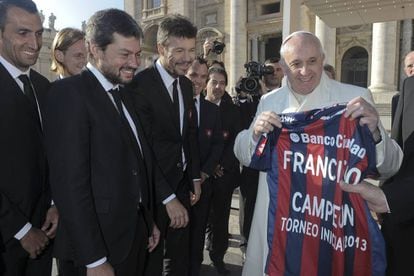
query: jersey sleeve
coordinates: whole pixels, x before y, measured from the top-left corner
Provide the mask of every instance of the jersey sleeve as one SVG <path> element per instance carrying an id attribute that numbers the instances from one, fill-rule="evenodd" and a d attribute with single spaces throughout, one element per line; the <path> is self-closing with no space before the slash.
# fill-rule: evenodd
<path id="1" fill-rule="evenodd" d="M 273 152 L 275 151 L 277 140 L 281 132 L 281 128 L 275 128 L 273 131 L 266 135 L 262 135 L 259 140 L 256 147 L 255 151 L 251 159 L 251 163 L 250 163 L 249 167 L 262 171 L 266 171 L 271 168 Z"/>

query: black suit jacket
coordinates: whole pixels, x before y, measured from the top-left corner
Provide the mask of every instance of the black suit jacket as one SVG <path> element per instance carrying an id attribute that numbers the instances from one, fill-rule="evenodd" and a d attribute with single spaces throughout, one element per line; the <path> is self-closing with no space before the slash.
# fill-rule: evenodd
<path id="1" fill-rule="evenodd" d="M 156 181 L 152 161 L 152 153 L 145 139 L 143 131 L 138 120 L 131 107 L 128 95 L 124 95 L 123 101 L 137 128 L 145 163 L 139 161 L 140 156 L 138 145 L 129 133 L 112 101 L 96 78 L 88 69 L 79 75 L 57 81 L 53 85 L 49 95 L 45 118 L 45 134 L 50 165 L 50 179 L 54 201 L 60 213 L 60 217 L 55 244 L 55 254 L 59 259 L 72 260 L 79 265 L 86 265 L 106 256 L 112 264 L 118 264 L 127 257 L 134 240 L 138 217 L 137 207 L 141 204 L 141 212 L 152 209 L 152 183 Z"/>
<path id="2" fill-rule="evenodd" d="M 400 95 L 395 113 L 395 117 L 393 121 L 392 129 L 391 133 L 393 139 L 394 138 L 403 149 L 404 145 L 404 141 L 414 130 L 413 117 L 414 119 L 414 76 L 405 79 L 403 83 L 403 87 Z"/>
<path id="3" fill-rule="evenodd" d="M 384 215 L 382 226 L 382 230 L 386 241 L 387 251 L 387 275 L 408 275 L 412 274 L 412 249 L 414 246 L 414 177 L 414 126 L 413 118 L 414 114 L 414 77 L 409 77 L 404 80 L 403 87 L 399 98 L 392 129 L 392 136 L 399 144 L 403 149 L 404 156 L 403 161 L 398 173 L 384 183 L 382 188 L 386 196 L 391 213 Z"/>
<path id="4" fill-rule="evenodd" d="M 224 147 L 222 155 L 220 159 L 220 165 L 223 166 L 225 171 L 240 171 L 239 162 L 235 156 L 233 150 L 235 139 L 237 135 L 242 129 L 242 125 L 240 111 L 238 106 L 234 105 L 230 97 L 227 99 L 223 97 L 219 107 L 222 124 L 222 135 L 224 142 Z"/>
<path id="5" fill-rule="evenodd" d="M 391 120 L 392 124 L 393 124 L 395 116 L 396 110 L 397 108 L 400 95 L 398 92 L 397 94 L 396 94 L 392 97 L 391 106 Z"/>
<path id="6" fill-rule="evenodd" d="M 177 190 L 179 184 L 183 178 L 182 149 L 183 147 L 187 165 L 188 176 L 192 179 L 196 179 L 200 178 L 200 168 L 199 153 L 197 137 L 197 118 L 192 95 L 192 84 L 190 80 L 185 77 L 179 77 L 180 85 L 184 102 L 184 114 L 182 135 L 180 132 L 180 123 L 175 118 L 172 100 L 155 65 L 146 69 L 137 74 L 132 82 L 129 86 L 133 96 L 136 109 L 148 140 L 154 152 L 158 164 L 163 174 L 169 185 L 162 186 L 157 184 L 156 189 L 156 195 L 158 202 L 161 202 Z"/>
<path id="7" fill-rule="evenodd" d="M 201 171 L 211 176 L 219 162 L 223 149 L 223 139 L 221 127 L 221 121 L 219 109 L 216 105 L 204 99 L 204 97 L 200 95 L 200 120 L 199 131 L 198 135 L 199 139 L 200 155 Z"/>
<path id="8" fill-rule="evenodd" d="M 37 110 L 33 107 L 18 85 L 5 68 L 0 63 L 0 81 L 1 85 L 0 94 L 0 207 L 0 235 L 3 245 L 14 239 L 14 235 L 29 221 L 34 226 L 40 228 L 43 222 L 47 209 L 50 205 L 50 191 L 47 180 L 47 164 L 42 132 L 36 114 Z M 30 70 L 30 77 L 37 95 L 41 113 L 43 114 L 43 101 L 50 85 L 48 80 L 33 70 Z M 26 254 L 23 250 L 21 254 Z"/>

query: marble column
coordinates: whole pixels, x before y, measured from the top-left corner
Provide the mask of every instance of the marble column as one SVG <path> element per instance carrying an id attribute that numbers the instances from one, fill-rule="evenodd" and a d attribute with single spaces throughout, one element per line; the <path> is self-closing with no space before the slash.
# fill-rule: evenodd
<path id="1" fill-rule="evenodd" d="M 315 28 L 315 34 L 320 40 L 325 52 L 325 63 L 327 63 L 335 67 L 336 67 L 336 28 L 331 28 L 323 21 L 317 16 L 316 15 Z"/>
<path id="2" fill-rule="evenodd" d="M 251 43 L 251 60 L 256 61 L 258 61 L 259 54 L 258 56 L 259 49 L 258 46 L 258 41 L 259 37 L 257 35 L 255 35 L 250 38 Z"/>
<path id="3" fill-rule="evenodd" d="M 371 80 L 370 88 L 373 94 L 377 93 L 382 94 L 396 91 L 396 78 L 394 72 L 399 71 L 395 69 L 398 65 L 397 59 L 398 47 L 398 42 L 397 38 L 398 26 L 396 21 L 390 22 L 373 23 L 372 46 Z"/>
<path id="4" fill-rule="evenodd" d="M 300 1 L 294 0 L 284 0 L 283 3 L 283 29 L 282 36 L 283 34 L 283 39 L 285 38 L 291 33 L 300 29 L 301 21 L 301 6 Z"/>
<path id="5" fill-rule="evenodd" d="M 400 58 L 401 63 L 400 66 L 400 70 L 399 89 L 401 90 L 403 80 L 407 77 L 406 76 L 404 70 L 404 59 L 408 52 L 409 53 L 412 49 L 412 44 L 413 34 L 412 19 L 407 19 L 402 21 L 401 27 L 402 31 L 401 47 Z"/>
<path id="6" fill-rule="evenodd" d="M 247 15 L 247 0 L 231 0 L 230 5 L 230 52 L 229 50 L 230 58 L 230 63 L 227 65 L 229 77 L 229 83 L 228 88 L 229 92 L 230 92 L 238 80 L 240 76 L 245 73 L 244 64 L 247 60 L 247 33 L 246 29 Z"/>
<path id="7" fill-rule="evenodd" d="M 382 122 L 384 126 L 388 131 L 391 127 L 391 114 L 390 110 L 391 106 L 391 97 L 396 93 L 397 75 L 399 63 L 397 59 L 399 47 L 399 40 L 397 37 L 398 33 L 399 35 L 398 24 L 395 20 L 390 22 L 373 23 L 372 41 L 371 76 L 371 83 L 369 87 L 371 91 Z"/>

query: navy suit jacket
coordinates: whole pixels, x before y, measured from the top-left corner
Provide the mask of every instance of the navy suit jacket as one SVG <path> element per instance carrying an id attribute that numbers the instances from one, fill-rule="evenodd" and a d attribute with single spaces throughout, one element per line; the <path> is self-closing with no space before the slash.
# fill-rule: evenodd
<path id="1" fill-rule="evenodd" d="M 198 137 L 199 137 L 200 155 L 201 171 L 211 176 L 219 162 L 223 149 L 223 139 L 221 125 L 221 121 L 219 109 L 216 105 L 204 99 L 204 97 L 200 95 L 200 121 Z"/>
<path id="2" fill-rule="evenodd" d="M 14 236 L 28 221 L 34 226 L 40 228 L 44 221 L 45 214 L 51 202 L 49 185 L 47 179 L 47 162 L 42 131 L 36 114 L 37 110 L 33 107 L 18 85 L 5 68 L 0 63 L 0 81 L 1 85 L 0 94 L 0 197 L 0 235 L 3 244 L 15 240 Z M 33 70 L 30 70 L 30 77 L 37 95 L 40 111 L 43 116 L 44 98 L 50 85 L 48 80 Z M 22 249 L 22 255 L 28 254 Z"/>
<path id="3" fill-rule="evenodd" d="M 50 165 L 50 178 L 54 202 L 61 213 L 55 243 L 55 254 L 60 259 L 73 261 L 79 265 L 87 265 L 107 255 L 111 264 L 119 264 L 127 257 L 134 240 L 139 214 L 136 207 L 140 206 L 140 211 L 151 219 L 153 199 L 153 183 L 157 182 L 156 167 L 153 166 L 152 153 L 147 143 L 140 123 L 132 107 L 128 94 L 122 92 L 123 102 L 136 127 L 142 149 L 143 163 L 138 145 L 123 122 L 115 106 L 100 83 L 89 70 L 85 70 L 79 75 L 54 82 L 49 95 L 45 118 L 45 134 Z M 148 221 L 147 226 L 151 231 L 152 221 Z"/>
<path id="4" fill-rule="evenodd" d="M 196 112 L 193 100 L 192 85 L 191 81 L 183 76 L 179 78 L 180 85 L 184 102 L 184 114 L 182 135 L 180 132 L 180 124 L 174 115 L 174 106 L 172 101 L 159 73 L 154 63 L 154 65 L 138 73 L 129 87 L 133 96 L 136 109 L 142 123 L 145 134 L 154 152 L 156 160 L 168 184 L 163 187 L 156 185 L 156 195 L 158 202 L 161 202 L 173 193 L 175 193 L 184 176 L 183 170 L 182 149 L 184 149 L 185 158 L 186 158 L 189 181 L 200 178 L 200 167 L 199 152 L 197 134 L 197 119 Z"/>

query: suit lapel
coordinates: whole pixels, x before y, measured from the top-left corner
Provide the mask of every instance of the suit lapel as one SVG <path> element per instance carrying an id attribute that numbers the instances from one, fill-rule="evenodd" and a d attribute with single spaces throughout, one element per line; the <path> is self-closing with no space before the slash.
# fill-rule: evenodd
<path id="1" fill-rule="evenodd" d="M 176 117 L 175 115 L 173 103 L 168 91 L 168 90 L 163 81 L 160 74 L 156 68 L 155 62 L 151 68 L 153 77 L 154 85 L 151 86 L 154 87 L 160 87 L 160 89 L 158 90 L 154 90 L 159 93 L 159 97 L 160 103 L 161 105 L 166 107 L 167 111 L 168 113 L 169 111 L 169 118 L 173 118 L 174 123 L 178 131 L 180 132 L 180 123 Z"/>
<path id="2" fill-rule="evenodd" d="M 5 67 L 0 63 L 0 82 L 3 88 L 1 90 L 5 97 L 16 100 L 15 101 L 18 105 L 22 107 L 21 111 L 27 113 L 27 115 L 30 119 L 32 123 L 36 125 L 37 129 L 39 130 L 39 134 L 42 135 L 41 128 L 38 119 L 38 112 L 30 102 L 14 79 L 12 77 Z"/>

